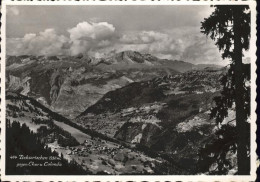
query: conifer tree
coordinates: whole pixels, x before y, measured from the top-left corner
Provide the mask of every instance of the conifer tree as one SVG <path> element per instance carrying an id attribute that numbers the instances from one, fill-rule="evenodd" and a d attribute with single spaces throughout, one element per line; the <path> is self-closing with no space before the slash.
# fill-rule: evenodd
<path id="1" fill-rule="evenodd" d="M 246 84 L 250 79 L 250 74 L 249 67 L 243 64 L 242 59 L 243 55 L 243 51 L 249 49 L 250 33 L 250 10 L 248 5 L 216 5 L 213 13 L 201 23 L 201 32 L 205 34 L 215 41 L 217 46 L 222 52 L 222 58 L 231 60 L 228 74 L 222 81 L 224 88 L 220 97 L 215 98 L 216 103 L 216 107 L 212 109 L 212 116 L 216 117 L 218 123 L 221 123 L 228 113 L 228 108 L 231 108 L 235 102 L 236 117 L 235 140 L 235 151 L 237 152 L 238 170 L 237 174 L 242 175 L 249 174 L 250 169 L 249 150 L 249 123 L 247 122 L 250 112 L 250 89 Z M 232 133 L 229 129 L 225 131 Z"/>

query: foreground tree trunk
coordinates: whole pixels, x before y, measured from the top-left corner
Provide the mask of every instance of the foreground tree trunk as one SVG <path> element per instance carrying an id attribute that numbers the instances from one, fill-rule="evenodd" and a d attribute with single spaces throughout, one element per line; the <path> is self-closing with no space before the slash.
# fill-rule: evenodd
<path id="1" fill-rule="evenodd" d="M 238 174 L 241 175 L 248 175 L 250 170 L 250 162 L 248 158 L 247 159 L 246 138 L 246 115 L 244 107 L 244 103 L 245 101 L 243 93 L 243 84 L 242 65 L 243 67 L 242 59 L 242 55 L 241 24 L 241 13 L 242 9 L 238 8 L 234 8 L 234 17 L 233 21 L 234 35 L 234 65 L 235 87 L 235 94 L 236 116 L 236 127 L 238 136 L 237 147 Z"/>

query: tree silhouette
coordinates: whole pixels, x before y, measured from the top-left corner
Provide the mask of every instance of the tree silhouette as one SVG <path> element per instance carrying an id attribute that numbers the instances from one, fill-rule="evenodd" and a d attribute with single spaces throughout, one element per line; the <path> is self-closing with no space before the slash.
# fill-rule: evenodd
<path id="1" fill-rule="evenodd" d="M 89 171 L 84 169 L 78 164 L 74 160 L 70 162 L 67 161 L 61 153 L 60 160 L 63 166 L 59 167 L 48 166 L 42 167 L 35 167 L 29 166 L 21 167 L 17 167 L 17 164 L 21 162 L 18 158 L 11 158 L 11 156 L 25 155 L 34 156 L 42 156 L 46 157 L 53 156 L 58 157 L 59 155 L 57 152 L 53 151 L 43 143 L 41 143 L 40 138 L 41 138 L 38 133 L 34 133 L 30 131 L 29 127 L 24 124 L 21 125 L 18 121 L 14 121 L 11 123 L 9 119 L 7 119 L 6 136 L 6 174 L 11 175 L 38 175 L 36 174 L 43 175 L 74 175 L 93 174 Z M 38 163 L 40 161 L 32 159 L 30 160 L 26 160 L 22 161 L 24 163 L 26 163 L 30 161 Z M 55 162 L 55 160 L 52 161 Z"/>
<path id="2" fill-rule="evenodd" d="M 243 175 L 249 174 L 250 169 L 249 150 L 249 124 L 246 120 L 250 114 L 250 89 L 246 82 L 250 82 L 250 73 L 249 66 L 244 65 L 242 61 L 243 54 L 243 50 L 249 50 L 250 30 L 250 10 L 248 5 L 216 5 L 213 13 L 201 23 L 201 32 L 205 34 L 215 41 L 218 48 L 223 51 L 222 56 L 223 59 L 230 59 L 230 67 L 227 75 L 221 80 L 224 87 L 220 97 L 215 98 L 216 103 L 216 107 L 212 109 L 212 116 L 216 117 L 218 123 L 221 123 L 228 114 L 228 108 L 232 108 L 233 103 L 235 103 L 236 119 L 235 138 L 232 138 L 234 142 L 233 143 L 237 152 L 238 174 Z M 229 129 L 225 131 L 232 133 Z"/>

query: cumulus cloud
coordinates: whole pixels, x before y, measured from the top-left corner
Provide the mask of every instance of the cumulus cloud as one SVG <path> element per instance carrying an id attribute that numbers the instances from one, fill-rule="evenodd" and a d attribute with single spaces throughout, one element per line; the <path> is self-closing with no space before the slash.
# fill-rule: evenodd
<path id="1" fill-rule="evenodd" d="M 32 55 L 65 55 L 69 54 L 72 55 L 76 55 L 80 53 L 87 53 L 91 50 L 101 49 L 110 45 L 115 31 L 115 27 L 113 25 L 106 22 L 94 23 L 83 22 L 70 29 L 68 29 L 69 37 L 62 35 L 58 35 L 54 29 L 48 29 L 38 34 L 27 34 L 20 38 L 9 38 L 7 41 L 7 53 L 11 55 L 31 54 Z"/>
<path id="2" fill-rule="evenodd" d="M 144 53 L 149 53 L 163 59 L 181 60 L 193 63 L 217 63 L 221 64 L 221 56 L 213 42 L 205 37 L 199 31 L 195 32 L 198 28 L 187 27 L 170 30 L 164 30 L 163 32 L 155 31 L 124 32 L 118 33 L 113 25 L 106 22 L 90 23 L 85 21 L 77 24 L 75 27 L 68 29 L 68 36 L 58 35 L 54 29 L 48 29 L 38 34 L 27 34 L 20 38 L 11 38 L 7 39 L 7 54 L 14 55 L 21 55 L 25 54 L 38 55 L 76 55 L 82 53 L 97 57 L 101 57 L 108 56 L 117 52 L 128 50 L 138 51 Z"/>
<path id="3" fill-rule="evenodd" d="M 82 23 L 77 24 L 77 26 L 70 29 L 68 31 L 70 34 L 70 39 L 72 43 L 71 48 L 71 54 L 74 55 L 81 53 L 85 53 L 92 49 L 102 48 L 110 45 L 111 41 L 115 32 L 115 28 L 113 25 L 106 22 L 92 23 L 84 22 L 80 22 Z"/>
<path id="4" fill-rule="evenodd" d="M 120 37 L 120 42 L 127 44 L 147 44 L 152 43 L 156 41 L 162 41 L 168 38 L 169 37 L 165 34 L 157 32 L 151 31 L 143 31 L 139 33 L 131 33 L 122 35 L 121 39 Z"/>
<path id="5" fill-rule="evenodd" d="M 222 64 L 221 59 L 220 53 L 217 48 L 214 44 L 214 42 L 204 36 L 198 31 L 196 33 L 195 28 L 188 29 L 186 26 L 184 30 L 178 29 L 170 30 L 163 32 L 165 33 L 152 31 L 134 32 L 128 33 L 121 36 L 120 41 L 112 50 L 116 50 L 116 52 L 127 50 L 134 50 L 146 53 L 149 53 L 163 59 L 181 60 L 197 64 L 198 63 L 211 63 Z M 102 52 L 106 52 L 106 50 L 102 50 Z"/>
<path id="6" fill-rule="evenodd" d="M 144 31 L 140 32 L 135 32 L 124 34 L 123 34 L 119 40 L 119 45 L 117 46 L 117 50 L 121 51 L 128 50 L 134 50 L 152 54 L 157 56 L 161 58 L 174 59 L 179 59 L 183 50 L 183 43 L 181 39 L 180 38 L 176 38 L 167 33 L 158 32 L 154 31 Z"/>
<path id="7" fill-rule="evenodd" d="M 227 60 L 222 60 L 221 55 L 221 54 L 212 40 L 208 38 L 206 38 L 202 35 L 196 35 L 198 36 L 194 36 L 193 38 L 183 51 L 181 58 L 181 59 L 186 61 L 189 62 L 197 64 L 201 63 L 208 64 L 226 64 L 228 63 Z"/>
<path id="8" fill-rule="evenodd" d="M 11 38 L 7 39 L 7 53 L 11 55 L 26 55 L 24 54 L 33 55 L 59 55 L 66 54 L 67 51 L 65 47 L 69 40 L 68 38 L 62 35 L 57 35 L 57 34 L 54 29 L 46 29 L 45 31 L 41 32 L 37 35 L 38 34 L 27 34 L 23 36 L 25 37 L 19 38 Z"/>
<path id="9" fill-rule="evenodd" d="M 77 26 L 70 29 L 68 31 L 70 34 L 70 38 L 73 40 L 78 40 L 84 38 L 89 39 L 87 38 L 92 39 L 101 40 L 109 38 L 114 32 L 115 31 L 115 27 L 113 25 L 106 22 L 92 23 L 84 22 L 80 22 L 82 23 L 77 24 Z"/>

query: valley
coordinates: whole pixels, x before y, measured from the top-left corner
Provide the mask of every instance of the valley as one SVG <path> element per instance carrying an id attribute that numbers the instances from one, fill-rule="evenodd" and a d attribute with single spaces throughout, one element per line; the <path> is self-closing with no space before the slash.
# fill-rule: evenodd
<path id="1" fill-rule="evenodd" d="M 52 150 L 63 156 L 68 161 L 74 161 L 80 165 L 83 169 L 87 171 L 87 174 L 150 174 L 163 173 L 160 170 L 161 166 L 169 165 L 167 161 L 161 158 L 149 157 L 142 152 L 135 149 L 135 147 L 128 144 L 123 144 L 120 142 L 112 139 L 108 140 L 102 139 L 105 137 L 94 136 L 93 132 L 84 132 L 63 122 L 71 123 L 61 116 L 54 113 L 33 99 L 15 93 L 7 92 L 7 117 L 10 122 L 17 121 L 22 124 L 26 124 L 34 133 L 38 133 L 42 142 Z M 184 169 L 179 169 L 178 173 L 185 173 Z"/>
<path id="2" fill-rule="evenodd" d="M 181 61 L 160 59 L 148 54 L 131 51 L 126 51 L 107 58 L 94 58 L 83 55 L 67 57 L 63 56 L 53 56 L 49 57 L 39 56 L 11 56 L 7 58 L 6 89 L 6 117 L 10 122 L 17 121 L 28 126 L 32 132 L 36 133 L 43 144 L 69 161 L 74 161 L 90 174 L 197 174 L 201 172 L 195 167 L 198 163 L 200 149 L 217 137 L 213 131 L 218 129 L 215 120 L 210 117 L 210 110 L 214 104 L 213 98 L 219 94 L 222 87 L 220 83 L 221 77 L 226 74 L 226 68 L 213 65 L 195 65 Z"/>

